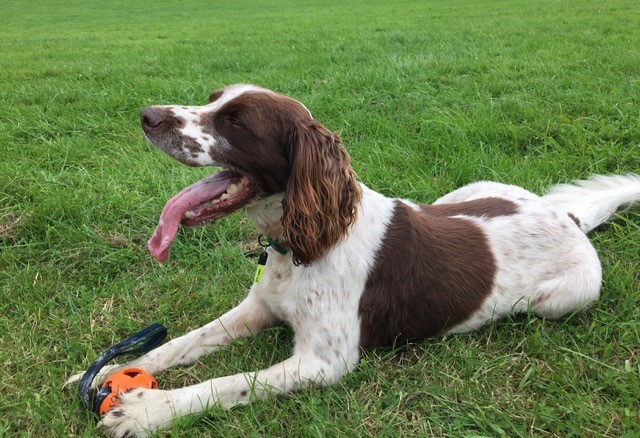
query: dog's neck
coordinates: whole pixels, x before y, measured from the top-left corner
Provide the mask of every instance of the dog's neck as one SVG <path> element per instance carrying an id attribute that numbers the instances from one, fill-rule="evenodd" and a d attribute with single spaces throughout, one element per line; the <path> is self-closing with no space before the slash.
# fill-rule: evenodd
<path id="1" fill-rule="evenodd" d="M 283 213 L 283 205 L 282 207 L 283 194 L 279 193 L 250 203 L 245 209 L 247 218 L 253 223 L 258 233 L 268 237 L 274 241 L 281 240 L 283 236 L 283 229 L 281 221 Z"/>

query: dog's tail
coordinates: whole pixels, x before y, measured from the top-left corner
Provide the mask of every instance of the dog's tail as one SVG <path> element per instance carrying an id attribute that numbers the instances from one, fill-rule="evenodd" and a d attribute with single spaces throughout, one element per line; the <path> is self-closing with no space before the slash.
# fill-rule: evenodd
<path id="1" fill-rule="evenodd" d="M 595 175 L 586 180 L 576 181 L 571 184 L 561 184 L 553 186 L 543 198 L 574 219 L 583 232 L 587 233 L 601 224 L 610 220 L 620 208 L 625 207 L 629 208 L 640 201 L 640 174 L 627 174 L 625 175 L 613 175 L 609 176 Z"/>

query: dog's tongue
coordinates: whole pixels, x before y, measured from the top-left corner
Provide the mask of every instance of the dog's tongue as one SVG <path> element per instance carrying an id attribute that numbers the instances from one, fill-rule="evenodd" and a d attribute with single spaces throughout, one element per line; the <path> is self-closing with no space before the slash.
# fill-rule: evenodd
<path id="1" fill-rule="evenodd" d="M 233 172 L 223 170 L 205 178 L 187 187 L 169 200 L 165 205 L 160 217 L 159 222 L 154 233 L 148 242 L 148 248 L 152 256 L 162 263 L 168 258 L 171 244 L 174 239 L 185 213 L 198 205 L 208 201 L 222 194 L 232 182 L 233 177 L 235 176 Z"/>

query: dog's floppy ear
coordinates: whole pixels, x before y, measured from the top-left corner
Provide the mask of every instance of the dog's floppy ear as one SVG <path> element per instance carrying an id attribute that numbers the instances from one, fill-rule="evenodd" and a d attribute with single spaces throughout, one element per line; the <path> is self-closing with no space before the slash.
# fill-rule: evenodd
<path id="1" fill-rule="evenodd" d="M 307 266 L 319 258 L 329 249 L 345 237 L 349 226 L 356 220 L 356 205 L 360 201 L 362 194 L 354 172 L 350 165 L 350 158 L 342 144 L 339 135 L 328 130 L 316 120 L 298 121 L 289 131 L 286 142 L 289 149 L 290 171 L 284 194 L 282 223 L 285 237 L 290 245 L 293 255 L 294 263 Z"/>

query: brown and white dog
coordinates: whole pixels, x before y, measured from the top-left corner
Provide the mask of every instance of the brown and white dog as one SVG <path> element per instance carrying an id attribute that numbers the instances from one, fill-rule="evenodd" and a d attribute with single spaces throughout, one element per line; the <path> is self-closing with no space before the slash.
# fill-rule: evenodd
<path id="1" fill-rule="evenodd" d="M 248 296 L 235 308 L 205 326 L 173 340 L 128 364 L 155 373 L 173 366 L 187 364 L 232 342 L 284 321 L 296 333 L 292 357 L 265 370 L 217 378 L 192 386 L 171 390 L 135 390 L 121 396 L 122 404 L 103 416 L 102 425 L 115 436 L 138 435 L 169 426 L 174 417 L 203 412 L 215 406 L 228 408 L 273 394 L 290 392 L 311 385 L 331 385 L 356 366 L 362 347 L 381 346 L 443 334 L 469 331 L 509 314 L 530 311 L 542 317 L 557 318 L 585 307 L 598 298 L 601 282 L 601 266 L 596 252 L 584 234 L 610 218 L 620 206 L 640 202 L 640 175 L 596 176 L 572 185 L 559 185 L 543 198 L 518 187 L 491 182 L 479 182 L 460 188 L 428 206 L 383 196 L 358 182 L 339 136 L 324 128 L 301 103 L 272 91 L 249 85 L 232 85 L 212 93 L 204 106 L 155 106 L 142 109 L 142 127 L 150 143 L 189 166 L 222 166 L 220 171 L 188 187 L 167 202 L 149 246 L 152 255 L 163 263 L 180 225 L 202 225 L 243 208 L 259 232 L 273 241 L 262 277 L 251 286 Z M 116 366 L 104 370 L 101 379 L 113 371 Z"/>

